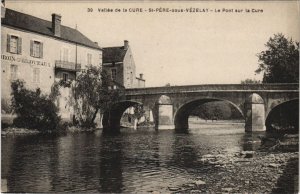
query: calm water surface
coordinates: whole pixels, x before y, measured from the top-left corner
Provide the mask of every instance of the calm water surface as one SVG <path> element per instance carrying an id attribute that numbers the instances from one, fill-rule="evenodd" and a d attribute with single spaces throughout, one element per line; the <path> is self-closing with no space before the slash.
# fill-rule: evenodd
<path id="1" fill-rule="evenodd" d="M 205 126 L 195 129 L 190 129 L 190 134 L 177 134 L 172 130 L 156 132 L 154 129 L 140 130 L 123 129 L 119 136 L 103 136 L 101 132 L 89 133 L 68 134 L 64 136 L 51 137 L 47 136 L 7 137 L 2 137 L 2 179 L 7 179 L 8 192 L 60 192 L 64 191 L 73 192 L 131 192 L 168 191 L 168 187 L 177 186 L 191 181 L 204 174 L 211 176 L 219 170 L 213 166 L 203 165 L 200 160 L 204 154 L 220 153 L 225 154 L 239 151 L 256 149 L 259 145 L 249 144 L 249 140 L 257 139 L 257 135 L 245 134 L 243 124 L 236 124 L 232 125 Z"/>

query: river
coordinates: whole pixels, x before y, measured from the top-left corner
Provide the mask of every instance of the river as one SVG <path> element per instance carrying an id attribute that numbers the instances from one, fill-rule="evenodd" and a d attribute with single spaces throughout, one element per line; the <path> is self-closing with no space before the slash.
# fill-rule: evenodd
<path id="1" fill-rule="evenodd" d="M 57 136 L 42 135 L 22 136 L 10 136 L 2 137 L 2 180 L 7 180 L 7 188 L 9 192 L 133 192 L 149 192 L 153 191 L 168 192 L 170 187 L 175 187 L 195 180 L 200 175 L 213 176 L 220 170 L 213 165 L 205 164 L 201 161 L 203 155 L 212 154 L 231 154 L 246 150 L 256 150 L 261 142 L 256 141 L 261 133 L 249 134 L 244 133 L 244 124 L 237 123 L 212 125 L 208 124 L 200 125 L 192 125 L 188 134 L 178 134 L 171 130 L 156 131 L 152 128 L 139 129 L 136 131 L 132 129 L 122 129 L 120 134 L 116 136 L 104 136 L 101 131 L 80 133 L 73 133 Z"/>

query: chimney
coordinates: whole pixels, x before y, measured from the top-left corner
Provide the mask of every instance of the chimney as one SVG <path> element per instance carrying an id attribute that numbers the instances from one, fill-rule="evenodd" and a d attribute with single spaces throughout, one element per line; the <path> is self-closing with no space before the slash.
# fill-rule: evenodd
<path id="1" fill-rule="evenodd" d="M 54 36 L 56 36 L 60 37 L 61 33 L 61 15 L 55 14 L 56 13 L 52 14 L 52 30 L 54 34 Z"/>
<path id="2" fill-rule="evenodd" d="M 5 18 L 5 14 L 6 10 L 5 6 L 5 2 L 2 1 L 1 8 L 1 18 Z"/>
<path id="3" fill-rule="evenodd" d="M 141 73 L 142 74 L 138 74 L 140 75 L 140 79 L 143 79 L 143 74 Z"/>
<path id="4" fill-rule="evenodd" d="M 129 41 L 128 40 L 124 40 L 124 50 L 127 50 L 129 46 Z"/>
<path id="5" fill-rule="evenodd" d="M 98 42 L 94 42 L 97 46 L 98 46 Z"/>

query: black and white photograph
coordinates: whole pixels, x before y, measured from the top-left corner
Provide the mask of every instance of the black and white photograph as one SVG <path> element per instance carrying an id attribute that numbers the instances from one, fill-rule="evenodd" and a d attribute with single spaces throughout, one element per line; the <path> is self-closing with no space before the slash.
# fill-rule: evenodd
<path id="1" fill-rule="evenodd" d="M 300 0 L 223 1 L 135 0 L 116 1 L 100 0 L 46 0 L 1 0 L 1 193 L 153 193 L 284 193 L 293 194 L 299 192 L 299 51 L 300 29 Z"/>

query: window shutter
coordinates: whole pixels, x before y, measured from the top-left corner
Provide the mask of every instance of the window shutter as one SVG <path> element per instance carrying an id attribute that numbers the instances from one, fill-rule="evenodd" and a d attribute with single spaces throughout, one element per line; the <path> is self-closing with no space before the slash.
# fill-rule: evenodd
<path id="1" fill-rule="evenodd" d="M 7 38 L 7 52 L 10 52 L 10 37 L 11 37 L 8 33 Z"/>
<path id="2" fill-rule="evenodd" d="M 33 56 L 33 40 L 30 40 L 30 56 Z"/>
<path id="3" fill-rule="evenodd" d="M 17 52 L 18 54 L 22 54 L 22 38 L 20 37 L 18 37 L 18 45 Z"/>
<path id="4" fill-rule="evenodd" d="M 41 41 L 40 46 L 40 50 L 39 57 L 42 58 L 43 58 L 43 43 Z"/>

